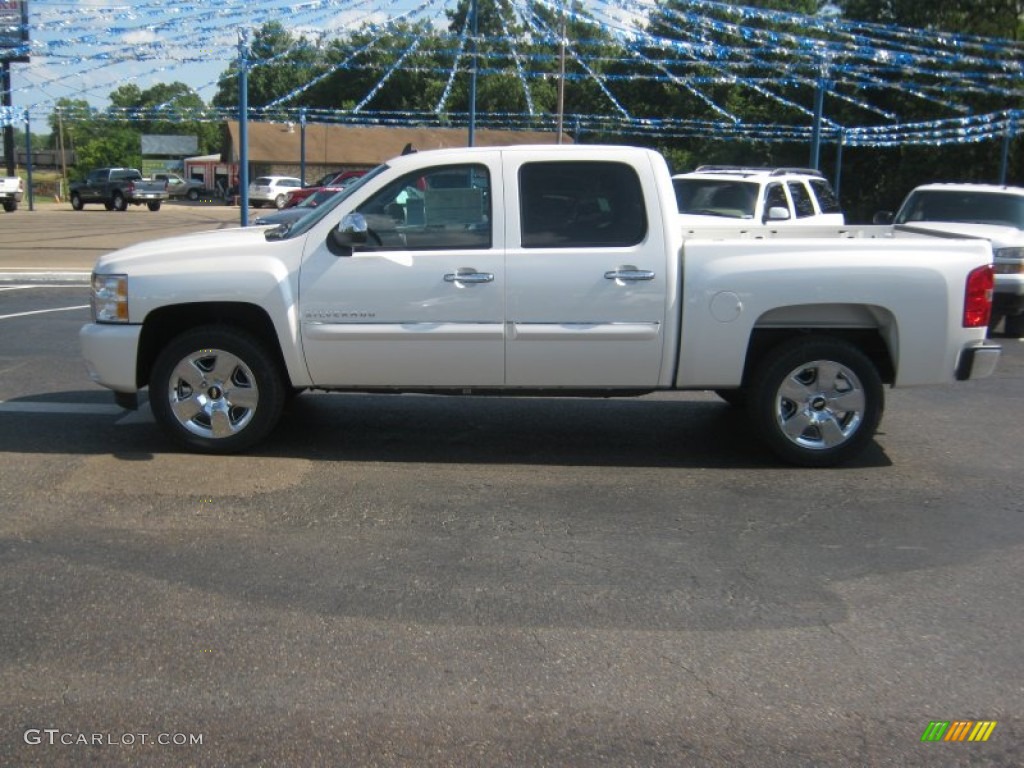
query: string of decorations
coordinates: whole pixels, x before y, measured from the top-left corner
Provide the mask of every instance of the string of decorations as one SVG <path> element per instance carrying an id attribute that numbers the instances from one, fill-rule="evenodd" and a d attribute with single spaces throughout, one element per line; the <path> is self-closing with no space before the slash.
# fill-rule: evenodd
<path id="1" fill-rule="evenodd" d="M 481 126 L 511 128 L 549 119 L 534 101 L 533 84 L 552 80 L 562 33 L 556 22 L 561 19 L 574 30 L 565 47 L 567 83 L 592 83 L 604 97 L 609 114 L 565 115 L 565 124 L 586 131 L 667 137 L 697 135 L 777 141 L 804 140 L 811 130 L 812 95 L 820 90 L 830 103 L 841 102 L 864 112 L 863 123 L 881 118 L 884 125 L 839 125 L 825 113 L 820 120 L 824 137 L 853 146 L 890 146 L 896 143 L 942 144 L 985 140 L 1021 130 L 1017 107 L 1024 103 L 1024 43 L 734 5 L 703 0 L 591 0 L 566 6 L 561 0 L 499 0 L 501 35 L 471 35 L 467 21 L 459 31 L 444 32 L 454 0 L 267 0 L 255 5 L 242 0 L 123 0 L 119 5 L 80 5 L 60 0 L 33 0 L 29 22 L 29 45 L 11 52 L 30 55 L 31 63 L 14 65 L 15 100 L 31 95 L 36 102 L 0 112 L 7 123 L 49 117 L 60 97 L 96 99 L 123 85 L 173 79 L 181 69 L 219 61 L 224 72 L 198 89 L 201 94 L 217 88 L 235 72 L 238 56 L 237 32 L 276 20 L 298 38 L 293 48 L 262 59 L 255 51 L 247 63 L 255 71 L 286 61 L 292 66 L 296 54 L 349 40 L 359 30 L 369 39 L 339 62 L 328 63 L 313 55 L 305 83 L 251 110 L 252 115 L 303 115 L 314 121 L 407 119 L 457 125 L 460 116 L 450 108 L 456 83 L 475 65 L 478 77 L 513 76 L 524 94 L 525 112 L 476 115 Z M 385 113 L 372 110 L 373 103 L 399 71 L 429 74 L 445 85 L 432 113 Z M 690 121 L 641 114 L 627 101 L 622 83 L 657 83 L 688 95 L 711 119 Z M 300 106 L 302 98 L 312 87 L 346 71 L 375 71 L 376 81 L 352 109 L 327 112 Z M 723 85 L 763 99 L 779 122 L 750 121 L 722 102 Z M 900 115 L 877 96 L 888 93 L 912 96 L 941 118 L 902 125 Z M 107 110 L 112 119 L 139 121 L 187 119 L 169 102 L 156 115 L 147 110 Z M 976 116 L 967 101 L 977 96 L 1004 106 Z M 226 115 L 214 109 L 188 113 L 188 120 L 223 120 Z M 362 55 L 373 52 L 377 63 L 367 63 Z M 426 49 L 423 28 L 431 31 Z"/>

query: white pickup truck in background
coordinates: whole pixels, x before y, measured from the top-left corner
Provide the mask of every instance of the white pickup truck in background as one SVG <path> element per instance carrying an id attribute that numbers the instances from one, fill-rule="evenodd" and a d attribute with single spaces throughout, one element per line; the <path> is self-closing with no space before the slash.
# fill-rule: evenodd
<path id="1" fill-rule="evenodd" d="M 881 212 L 874 217 L 877 223 L 891 223 L 906 231 L 924 231 L 937 235 L 981 238 L 991 243 L 994 261 L 995 275 L 992 328 L 1003 318 L 1006 336 L 1024 337 L 1024 188 L 1008 186 L 967 183 L 935 183 L 920 186 L 911 191 L 896 214 Z"/>
<path id="2" fill-rule="evenodd" d="M 157 421 L 168 434 L 192 450 L 240 452 L 268 436 L 291 393 L 305 389 L 352 391 L 569 396 L 635 395 L 661 390 L 714 390 L 747 409 L 756 431 L 783 460 L 809 466 L 831 466 L 855 455 L 872 439 L 884 408 L 883 386 L 938 384 L 990 375 L 1001 351 L 986 340 L 993 280 L 990 247 L 984 242 L 901 236 L 888 227 L 805 229 L 776 236 L 722 229 L 684 235 L 668 166 L 654 151 L 616 146 L 518 147 L 413 152 L 387 162 L 293 225 L 223 230 L 140 244 L 100 258 L 92 279 L 93 320 L 80 334 L 92 380 L 115 391 L 117 402 L 132 408 L 144 386 Z"/>
<path id="3" fill-rule="evenodd" d="M 17 210 L 19 204 L 22 200 L 24 187 L 23 180 L 17 176 L 10 176 L 8 177 L 0 177 L 0 202 L 6 212 L 13 212 Z"/>

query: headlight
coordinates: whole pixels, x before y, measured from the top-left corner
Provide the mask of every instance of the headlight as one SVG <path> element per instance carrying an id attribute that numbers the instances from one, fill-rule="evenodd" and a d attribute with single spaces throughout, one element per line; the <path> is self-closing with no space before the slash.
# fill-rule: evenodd
<path id="1" fill-rule="evenodd" d="M 1020 259 L 1024 260 L 1024 247 L 1011 247 L 1009 248 L 1003 248 L 995 249 L 994 254 L 996 258 L 1016 259 Z"/>
<path id="2" fill-rule="evenodd" d="M 92 278 L 92 287 L 91 304 L 94 321 L 100 323 L 125 323 L 129 322 L 128 311 L 127 282 L 127 275 L 106 275 L 93 273 Z"/>

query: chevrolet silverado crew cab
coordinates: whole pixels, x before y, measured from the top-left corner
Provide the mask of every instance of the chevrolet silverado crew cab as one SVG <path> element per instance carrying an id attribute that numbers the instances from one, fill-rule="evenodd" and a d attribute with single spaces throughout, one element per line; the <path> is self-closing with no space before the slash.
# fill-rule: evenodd
<path id="1" fill-rule="evenodd" d="M 825 177 L 818 170 L 791 168 L 753 168 L 734 166 L 700 166 L 695 171 L 672 176 L 681 222 L 685 227 L 720 226 L 723 220 L 737 220 L 747 225 L 780 226 L 844 225 L 845 218 L 831 186 Z"/>
<path id="2" fill-rule="evenodd" d="M 716 231 L 684 238 L 669 170 L 659 153 L 614 145 L 440 149 L 395 157 L 290 225 L 222 230 L 139 244 L 98 259 L 92 278 L 92 321 L 79 334 L 90 375 L 127 407 L 137 406 L 137 393 L 148 385 L 150 406 L 161 428 L 187 448 L 209 452 L 240 452 L 269 436 L 290 393 L 303 390 L 576 396 L 636 395 L 659 390 L 714 390 L 748 409 L 751 422 L 770 448 L 790 463 L 823 466 L 847 460 L 871 440 L 883 412 L 883 385 L 929 385 L 985 376 L 994 370 L 1001 348 L 985 341 L 993 277 L 988 243 L 898 235 L 884 227 L 765 236 Z"/>
<path id="3" fill-rule="evenodd" d="M 1024 336 L 1024 188 L 1007 186 L 967 183 L 935 183 L 920 186 L 911 191 L 896 214 L 881 212 L 874 217 L 877 223 L 892 223 L 906 230 L 926 230 L 931 233 L 963 237 L 983 238 L 991 243 L 994 258 L 995 274 L 992 327 L 1005 317 L 1005 334 L 1017 337 Z"/>

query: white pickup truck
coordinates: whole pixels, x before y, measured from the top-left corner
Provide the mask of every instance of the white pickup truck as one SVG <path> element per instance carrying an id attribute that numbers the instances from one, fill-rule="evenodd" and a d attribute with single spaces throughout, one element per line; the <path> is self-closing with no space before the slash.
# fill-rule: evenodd
<path id="1" fill-rule="evenodd" d="M 192 450 L 236 453 L 270 434 L 289 395 L 304 389 L 355 391 L 572 396 L 636 395 L 661 390 L 714 390 L 748 410 L 755 429 L 781 459 L 821 467 L 846 461 L 872 439 L 883 411 L 883 385 L 935 384 L 986 376 L 995 368 L 1001 348 L 986 341 L 993 280 L 990 247 L 984 242 L 897 236 L 890 227 L 808 229 L 767 239 L 764 231 L 683 232 L 669 170 L 662 156 L 650 150 L 612 146 L 520 147 L 415 152 L 391 160 L 292 225 L 221 230 L 140 244 L 99 258 L 92 279 L 93 320 L 79 334 L 90 375 L 127 407 L 137 406 L 137 392 L 148 385 L 151 410 L 164 430 Z"/>
<path id="2" fill-rule="evenodd" d="M 18 204 L 22 201 L 24 188 L 23 181 L 20 177 L 14 176 L 8 177 L 0 177 L 0 202 L 6 212 L 13 212 L 17 210 Z"/>

